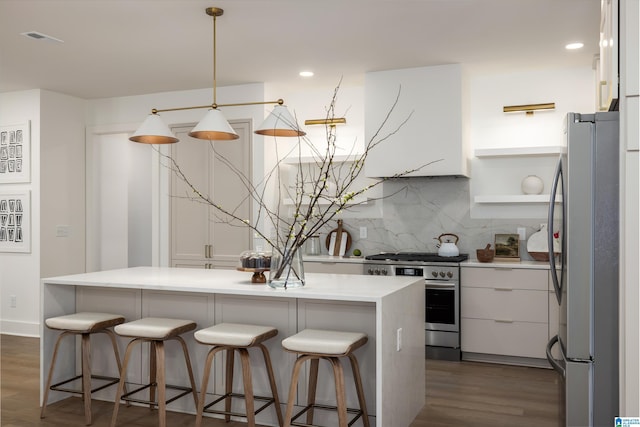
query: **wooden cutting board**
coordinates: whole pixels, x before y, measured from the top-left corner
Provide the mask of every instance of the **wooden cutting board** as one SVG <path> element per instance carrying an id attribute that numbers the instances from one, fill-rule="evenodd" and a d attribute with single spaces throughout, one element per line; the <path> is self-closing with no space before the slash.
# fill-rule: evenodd
<path id="1" fill-rule="evenodd" d="M 326 240 L 326 246 L 331 256 L 344 256 L 351 246 L 352 242 L 351 236 L 349 232 L 343 229 L 343 221 L 338 219 L 338 227 L 328 233 Z"/>

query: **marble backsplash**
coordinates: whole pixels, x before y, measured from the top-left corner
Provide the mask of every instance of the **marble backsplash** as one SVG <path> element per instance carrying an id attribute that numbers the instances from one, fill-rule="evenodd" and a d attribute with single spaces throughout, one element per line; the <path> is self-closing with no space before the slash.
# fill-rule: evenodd
<path id="1" fill-rule="evenodd" d="M 470 217 L 469 179 L 453 177 L 418 177 L 394 179 L 383 183 L 384 198 L 374 203 L 382 203 L 382 214 L 380 218 L 366 218 L 366 208 L 361 215 L 345 215 L 344 228 L 349 231 L 352 238 L 352 244 L 348 254 L 357 247 L 365 255 L 386 251 L 406 251 L 437 252 L 437 237 L 444 233 L 453 233 L 459 237 L 458 246 L 461 253 L 468 253 L 471 259 L 475 259 L 476 249 L 483 248 L 489 243 L 493 243 L 495 234 L 508 233 L 517 233 L 517 227 L 526 228 L 526 238 L 538 231 L 546 219 L 476 219 Z M 531 260 L 526 250 L 526 240 L 520 242 L 522 260 Z M 367 227 L 367 239 L 359 239 L 360 227 Z M 334 222 L 320 236 L 323 243 L 328 232 L 336 226 Z M 323 247 L 323 254 L 328 252 Z"/>

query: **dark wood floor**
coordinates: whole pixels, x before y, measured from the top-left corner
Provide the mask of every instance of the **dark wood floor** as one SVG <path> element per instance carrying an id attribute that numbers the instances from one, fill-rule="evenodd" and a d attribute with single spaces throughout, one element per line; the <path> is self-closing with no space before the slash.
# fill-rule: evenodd
<path id="1" fill-rule="evenodd" d="M 483 427 L 517 426 L 522 427 L 558 427 L 558 387 L 556 374 L 553 370 L 467 362 L 450 362 L 427 360 L 425 373 L 427 382 L 426 405 L 410 427 L 464 426 Z M 0 387 L 0 426 L 12 427 L 48 426 L 53 427 L 84 426 L 83 408 L 80 398 L 72 398 L 50 405 L 44 420 L 39 419 L 39 339 L 0 335 L 1 360 Z M 118 425 L 130 427 L 148 427 L 157 425 L 157 418 L 145 408 L 132 407 L 120 412 Z M 93 404 L 93 427 L 109 426 L 113 404 L 94 400 Z M 167 413 L 167 425 L 172 427 L 193 426 L 196 420 L 193 415 Z M 206 419 L 204 425 L 208 427 L 224 426 L 238 427 L 246 424 Z"/>

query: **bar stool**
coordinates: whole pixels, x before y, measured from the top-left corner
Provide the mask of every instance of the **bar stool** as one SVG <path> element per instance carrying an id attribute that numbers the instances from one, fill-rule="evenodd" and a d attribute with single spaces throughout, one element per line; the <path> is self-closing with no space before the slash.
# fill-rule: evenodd
<path id="1" fill-rule="evenodd" d="M 166 405 L 181 397 L 191 393 L 197 406 L 197 394 L 187 347 L 185 341 L 180 335 L 196 329 L 196 323 L 189 320 L 149 317 L 125 323 L 117 326 L 114 331 L 119 335 L 133 338 L 127 346 L 121 376 L 115 401 L 111 424 L 112 427 L 116 426 L 118 412 L 120 401 L 148 404 L 150 408 L 158 407 L 159 427 L 166 427 Z M 129 364 L 133 348 L 137 343 L 149 342 L 150 346 L 149 377 L 149 383 L 127 393 L 123 394 L 126 380 L 126 371 Z M 177 340 L 182 347 L 191 387 L 172 385 L 166 384 L 165 367 L 165 341 Z M 132 395 L 149 388 L 149 400 L 133 398 Z M 172 389 L 181 391 L 175 396 L 167 399 L 166 389 Z"/>
<path id="2" fill-rule="evenodd" d="M 46 386 L 44 390 L 43 402 L 41 410 L 40 418 L 44 418 L 48 399 L 49 390 L 60 391 L 75 394 L 81 394 L 83 399 L 86 425 L 90 425 L 92 421 L 91 404 L 91 394 L 119 382 L 120 378 L 95 375 L 91 375 L 91 361 L 90 338 L 92 334 L 101 333 L 107 334 L 111 341 L 120 376 L 122 376 L 122 369 L 115 334 L 109 328 L 121 324 L 125 321 L 124 317 L 116 314 L 89 312 L 80 312 L 74 314 L 59 316 L 46 319 L 45 324 L 50 329 L 63 331 L 58 337 L 55 344 Z M 53 385 L 51 383 L 60 344 L 63 338 L 70 335 L 81 335 L 81 353 L 82 365 L 81 374 Z M 82 386 L 80 390 L 64 387 L 64 385 L 81 378 Z M 91 390 L 91 378 L 107 382 Z"/>
<path id="3" fill-rule="evenodd" d="M 285 427 L 294 426 L 313 426 L 314 408 L 326 410 L 337 410 L 339 427 L 351 426 L 361 416 L 364 427 L 369 427 L 369 422 L 363 388 L 358 363 L 353 351 L 365 344 L 369 338 L 364 334 L 360 333 L 310 329 L 306 329 L 283 340 L 282 345 L 286 351 L 298 354 L 293 370 L 285 417 Z M 333 369 L 336 392 L 336 406 L 320 405 L 315 403 L 315 397 L 317 385 L 319 359 L 325 359 L 330 363 Z M 348 357 L 351 363 L 360 409 L 346 408 L 346 402 L 343 369 L 339 357 Z M 297 384 L 301 368 L 306 360 L 310 360 L 309 383 L 307 401 L 307 406 L 294 416 L 293 409 L 296 396 Z M 306 424 L 295 423 L 296 419 L 306 412 L 307 416 Z M 356 415 L 347 423 L 347 413 Z"/>
<path id="4" fill-rule="evenodd" d="M 246 417 L 249 427 L 255 427 L 255 415 L 273 403 L 280 427 L 283 421 L 278 394 L 270 357 L 268 349 L 262 343 L 278 334 L 278 330 L 274 327 L 229 323 L 222 323 L 196 332 L 193 337 L 200 343 L 213 346 L 208 353 L 205 365 L 197 412 L 196 427 L 200 427 L 204 412 L 225 415 L 225 419 L 228 423 L 232 415 Z M 205 406 L 206 392 L 212 363 L 215 355 L 222 350 L 226 350 L 225 394 Z M 254 396 L 253 390 L 250 361 L 248 349 L 258 347 L 262 352 L 271 389 L 272 397 Z M 244 394 L 233 393 L 234 351 L 239 353 L 242 365 Z M 232 398 L 245 398 L 246 413 L 231 412 Z M 225 410 L 208 409 L 223 400 L 225 401 Z M 267 402 L 259 408 L 255 409 L 255 400 Z"/>

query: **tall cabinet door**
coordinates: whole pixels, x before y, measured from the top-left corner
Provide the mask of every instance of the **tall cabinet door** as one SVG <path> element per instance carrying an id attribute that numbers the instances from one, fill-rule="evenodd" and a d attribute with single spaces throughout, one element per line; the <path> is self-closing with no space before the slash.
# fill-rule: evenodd
<path id="1" fill-rule="evenodd" d="M 247 189 L 242 179 L 251 179 L 250 125 L 246 121 L 230 123 L 240 137 L 238 140 L 210 142 L 191 138 L 188 134 L 192 126 L 175 128 L 172 130 L 181 141 L 171 146 L 171 155 L 175 162 L 173 169 L 179 168 L 186 178 L 193 185 L 193 189 L 173 170 L 171 177 L 171 266 L 205 268 L 234 268 L 241 252 L 250 248 L 250 228 L 229 224 L 229 219 L 215 208 L 199 199 L 196 191 L 214 203 L 227 209 L 242 218 L 250 219 L 250 202 L 247 197 Z"/>

